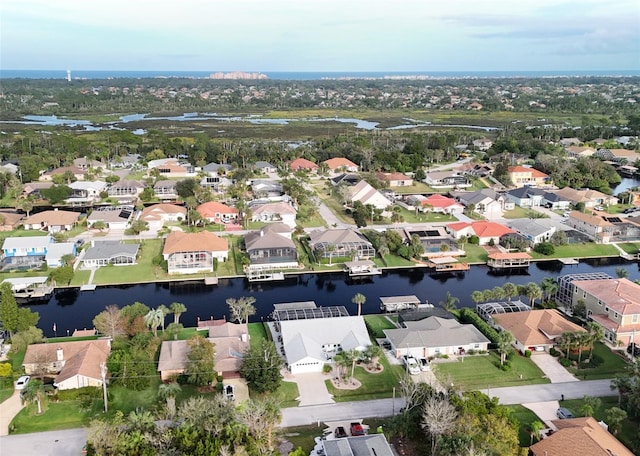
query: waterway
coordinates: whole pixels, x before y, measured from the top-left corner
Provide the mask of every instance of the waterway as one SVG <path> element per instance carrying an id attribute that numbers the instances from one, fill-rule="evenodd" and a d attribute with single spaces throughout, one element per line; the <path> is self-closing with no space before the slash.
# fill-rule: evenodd
<path id="1" fill-rule="evenodd" d="M 93 291 L 81 292 L 77 289 L 60 290 L 45 304 L 36 304 L 28 306 L 40 314 L 39 326 L 47 337 L 64 335 L 77 329 L 92 328 L 93 317 L 111 304 L 122 306 L 138 301 L 154 308 L 161 304 L 169 305 L 175 301 L 184 303 L 188 310 L 179 320 L 186 326 L 195 326 L 199 317 L 203 319 L 228 317 L 226 299 L 247 296 L 255 296 L 257 312 L 250 321 L 267 320 L 275 303 L 305 301 L 313 300 L 320 306 L 344 305 L 353 316 L 357 313 L 357 306 L 351 302 L 355 293 L 362 293 L 367 298 L 362 310 L 363 314 L 379 313 L 379 296 L 415 295 L 422 300 L 437 304 L 444 300 L 447 292 L 461 300 L 457 307 L 474 307 L 469 295 L 474 291 L 492 288 L 508 282 L 519 284 L 531 282 L 540 283 L 543 278 L 572 273 L 605 272 L 615 277 L 617 268 L 623 267 L 629 272 L 628 277 L 633 280 L 640 279 L 639 265 L 617 258 L 582 260 L 579 264 L 567 266 L 557 261 L 538 262 L 531 265 L 528 271 L 506 274 L 494 274 L 485 266 L 473 266 L 469 272 L 454 274 L 429 274 L 427 269 L 420 268 L 391 270 L 373 278 L 350 280 L 342 273 L 310 274 L 291 276 L 280 282 L 250 283 L 243 278 L 221 279 L 217 286 L 206 286 L 200 282 L 165 283 L 110 287 L 100 287 Z M 52 331 L 55 322 L 57 332 Z M 171 314 L 167 319 L 168 324 L 171 320 Z"/>

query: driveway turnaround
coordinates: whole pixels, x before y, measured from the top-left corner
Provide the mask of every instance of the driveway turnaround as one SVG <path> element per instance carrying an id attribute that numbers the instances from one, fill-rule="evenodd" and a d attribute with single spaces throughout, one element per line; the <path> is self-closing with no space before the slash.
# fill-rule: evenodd
<path id="1" fill-rule="evenodd" d="M 576 382 L 577 378 L 570 373 L 560 364 L 556 358 L 547 353 L 540 353 L 538 354 L 533 354 L 530 359 L 542 370 L 547 378 L 553 383 Z"/>

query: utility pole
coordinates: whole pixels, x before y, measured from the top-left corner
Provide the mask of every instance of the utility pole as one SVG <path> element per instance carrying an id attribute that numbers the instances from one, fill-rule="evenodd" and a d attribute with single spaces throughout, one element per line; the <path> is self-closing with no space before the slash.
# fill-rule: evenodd
<path id="1" fill-rule="evenodd" d="M 103 363 L 100 363 L 100 367 L 102 380 L 103 391 L 104 409 L 104 413 L 108 412 L 108 408 L 107 387 L 106 378 L 107 370 L 107 366 L 105 362 L 101 362 Z"/>

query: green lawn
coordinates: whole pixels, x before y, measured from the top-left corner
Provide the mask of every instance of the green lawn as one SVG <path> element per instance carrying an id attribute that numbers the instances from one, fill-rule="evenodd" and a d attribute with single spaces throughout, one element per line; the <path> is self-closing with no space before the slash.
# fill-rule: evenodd
<path id="1" fill-rule="evenodd" d="M 464 361 L 440 363 L 433 364 L 434 373 L 438 379 L 447 383 L 452 382 L 458 388 L 467 391 L 509 386 L 550 383 L 544 376 L 544 373 L 529 359 L 514 353 L 511 362 L 511 368 L 507 371 L 502 371 L 493 363 L 499 362 L 499 356 L 492 353 L 486 356 L 482 355 L 477 356 L 465 357 Z"/>
<path id="2" fill-rule="evenodd" d="M 0 403 L 4 402 L 7 399 L 13 395 L 14 389 L 13 377 L 4 377 L 0 379 Z"/>
<path id="3" fill-rule="evenodd" d="M 415 262 L 411 261 L 399 256 L 390 254 L 384 256 L 384 264 L 380 264 L 379 266 L 388 267 L 414 267 L 416 266 Z"/>
<path id="4" fill-rule="evenodd" d="M 585 243 L 581 244 L 573 244 L 560 246 L 556 246 L 554 254 L 548 256 L 540 254 L 536 252 L 529 252 L 534 259 L 570 258 L 605 257 L 615 257 L 619 256 L 619 252 L 613 245 L 589 243 Z"/>
<path id="5" fill-rule="evenodd" d="M 470 264 L 479 263 L 486 263 L 488 256 L 487 251 L 481 246 L 473 244 L 466 243 L 461 247 L 466 251 L 466 255 L 463 260 L 464 261 Z"/>
<path id="6" fill-rule="evenodd" d="M 531 443 L 531 437 L 529 431 L 531 424 L 535 421 L 541 421 L 537 415 L 529 409 L 520 405 L 511 405 L 505 407 L 511 410 L 513 416 L 519 421 L 519 439 L 521 447 L 528 447 Z M 533 443 L 537 442 L 534 438 Z"/>
<path id="7" fill-rule="evenodd" d="M 435 212 L 418 212 L 416 215 L 416 211 L 412 210 L 408 210 L 401 207 L 400 212 L 404 219 L 404 222 L 409 223 L 431 223 L 438 222 L 443 223 L 454 222 L 458 220 L 454 217 L 446 214 Z"/>
<path id="8" fill-rule="evenodd" d="M 506 211 L 504 212 L 503 216 L 505 219 L 509 219 L 526 218 L 528 213 L 528 210 L 519 206 L 515 206 L 514 210 Z"/>
<path id="9" fill-rule="evenodd" d="M 30 404 L 19 412 L 10 424 L 10 433 L 17 433 L 21 434 L 74 428 L 87 426 L 92 419 L 101 415 L 101 411 L 102 403 L 98 404 L 96 400 L 90 410 L 81 410 L 80 401 L 66 401 L 62 402 L 52 402 L 45 405 L 43 409 L 44 413 L 41 415 L 37 415 L 37 408 L 36 404 Z"/>
<path id="10" fill-rule="evenodd" d="M 274 397 L 278 400 L 280 408 L 289 408 L 298 406 L 298 401 L 297 399 L 300 395 L 298 388 L 297 383 L 293 382 L 282 381 L 278 389 L 274 392 L 258 393 L 255 391 L 250 389 L 250 395 L 251 399 L 260 399 L 268 397 Z"/>
<path id="11" fill-rule="evenodd" d="M 594 355 L 600 358 L 604 361 L 601 365 L 591 368 L 575 368 L 571 367 L 567 369 L 578 378 L 585 378 L 589 380 L 613 378 L 617 375 L 625 372 L 628 364 L 625 358 L 614 353 L 605 345 L 598 341 L 594 346 Z M 584 350 L 582 355 L 582 359 L 589 358 L 588 350 Z M 570 355 L 577 361 L 577 356 Z"/>
<path id="12" fill-rule="evenodd" d="M 248 328 L 251 344 L 259 343 L 263 339 L 270 339 L 270 335 L 268 334 L 266 325 L 263 323 L 248 323 Z"/>
<path id="13" fill-rule="evenodd" d="M 394 387 L 397 386 L 399 376 L 403 371 L 402 366 L 391 366 L 383 355 L 379 361 L 383 366 L 383 370 L 378 373 L 368 373 L 362 366 L 356 366 L 354 375 L 357 380 L 361 382 L 361 386 L 355 390 L 348 390 L 338 389 L 333 386 L 331 380 L 325 380 L 329 393 L 333 395 L 336 402 L 344 402 L 358 400 L 366 400 L 392 397 Z"/>
<path id="14" fill-rule="evenodd" d="M 384 338 L 385 336 L 382 331 L 385 329 L 393 329 L 397 327 L 384 315 L 365 315 L 364 319 L 369 332 L 374 338 Z"/>
<path id="15" fill-rule="evenodd" d="M 618 246 L 626 252 L 630 254 L 637 254 L 640 250 L 640 243 L 636 243 L 630 242 L 628 243 L 617 243 Z"/>

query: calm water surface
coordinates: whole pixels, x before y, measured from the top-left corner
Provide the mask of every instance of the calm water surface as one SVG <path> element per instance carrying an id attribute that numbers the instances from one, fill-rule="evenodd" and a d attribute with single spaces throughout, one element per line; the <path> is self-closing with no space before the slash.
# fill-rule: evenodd
<path id="1" fill-rule="evenodd" d="M 577 265 L 566 266 L 556 261 L 533 263 L 527 272 L 502 275 L 492 274 L 486 266 L 474 266 L 466 273 L 448 275 L 430 274 L 424 269 L 410 269 L 389 271 L 380 276 L 369 279 L 348 280 L 342 273 L 322 274 L 306 274 L 288 278 L 282 282 L 249 283 L 244 279 L 221 279 L 217 286 L 207 287 L 200 283 L 167 283 L 98 288 L 94 291 L 84 292 L 74 289 L 58 291 L 47 304 L 30 305 L 31 309 L 40 313 L 40 321 L 38 325 L 48 337 L 54 336 L 53 327 L 55 322 L 58 335 L 66 335 L 67 330 L 91 328 L 94 316 L 111 304 L 122 306 L 138 301 L 152 307 L 162 304 L 169 305 L 175 301 L 184 303 L 188 310 L 180 319 L 185 326 L 195 326 L 198 318 L 202 319 L 228 317 L 226 298 L 233 297 L 252 296 L 256 298 L 257 313 L 251 321 L 266 320 L 273 309 L 275 303 L 314 300 L 319 306 L 344 305 L 352 315 L 357 313 L 357 306 L 350 301 L 356 293 L 362 293 L 367 299 L 363 307 L 363 314 L 379 313 L 379 296 L 415 295 L 422 300 L 436 304 L 444 300 L 447 292 L 461 300 L 458 306 L 475 306 L 469 297 L 473 291 L 491 288 L 509 282 L 520 284 L 531 282 L 540 283 L 544 277 L 556 277 L 563 274 L 590 272 L 605 272 L 616 277 L 616 268 L 623 267 L 628 270 L 630 280 L 640 279 L 639 265 L 615 258 L 582 261 Z M 171 320 L 171 314 L 167 319 L 168 324 Z"/>

